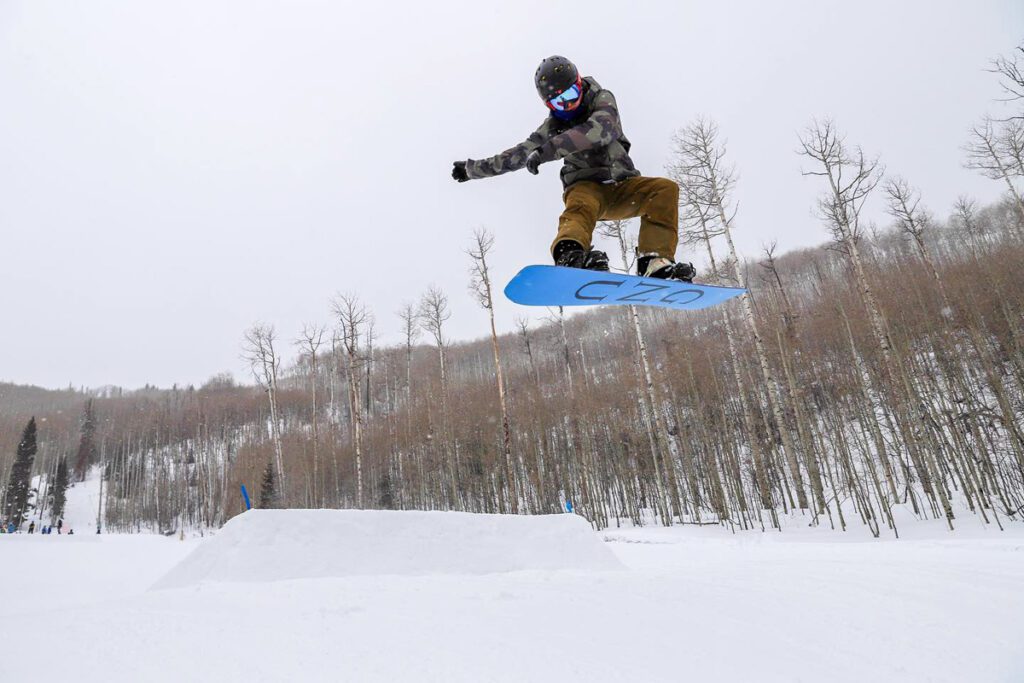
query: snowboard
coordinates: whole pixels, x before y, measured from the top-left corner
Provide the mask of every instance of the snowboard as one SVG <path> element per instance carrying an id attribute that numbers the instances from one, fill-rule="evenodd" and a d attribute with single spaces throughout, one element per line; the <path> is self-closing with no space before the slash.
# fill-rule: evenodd
<path id="1" fill-rule="evenodd" d="M 683 310 L 695 310 L 707 308 L 743 294 L 746 290 L 742 288 L 714 286 L 558 266 L 532 265 L 524 268 L 506 285 L 504 292 L 507 298 L 518 304 L 534 306 L 633 305 L 653 306 Z"/>

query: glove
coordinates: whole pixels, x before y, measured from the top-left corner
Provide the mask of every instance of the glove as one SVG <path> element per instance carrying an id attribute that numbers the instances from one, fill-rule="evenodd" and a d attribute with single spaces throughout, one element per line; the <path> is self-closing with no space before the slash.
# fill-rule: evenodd
<path id="1" fill-rule="evenodd" d="M 453 179 L 461 183 L 469 180 L 465 161 L 455 161 L 453 165 L 452 175 Z"/>
<path id="2" fill-rule="evenodd" d="M 526 157 L 525 165 L 526 169 L 532 174 L 537 175 L 539 172 L 539 165 L 542 163 L 540 151 L 535 149 Z"/>

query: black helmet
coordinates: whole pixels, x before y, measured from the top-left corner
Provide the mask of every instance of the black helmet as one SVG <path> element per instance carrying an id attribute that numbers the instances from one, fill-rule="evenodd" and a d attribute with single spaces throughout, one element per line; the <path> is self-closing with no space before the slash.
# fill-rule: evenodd
<path id="1" fill-rule="evenodd" d="M 538 94 L 543 100 L 547 101 L 578 82 L 579 74 L 575 65 L 565 57 L 559 56 L 553 56 L 542 60 L 535 73 L 535 84 Z"/>

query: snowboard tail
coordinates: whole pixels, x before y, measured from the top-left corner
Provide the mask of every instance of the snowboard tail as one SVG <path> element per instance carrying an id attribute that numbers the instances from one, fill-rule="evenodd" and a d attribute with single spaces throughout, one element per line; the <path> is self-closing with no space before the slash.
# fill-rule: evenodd
<path id="1" fill-rule="evenodd" d="M 684 310 L 697 310 L 709 307 L 745 293 L 746 289 L 715 286 L 558 266 L 532 265 L 524 268 L 509 282 L 504 291 L 507 298 L 518 304 L 537 306 L 634 305 L 643 305 Z"/>

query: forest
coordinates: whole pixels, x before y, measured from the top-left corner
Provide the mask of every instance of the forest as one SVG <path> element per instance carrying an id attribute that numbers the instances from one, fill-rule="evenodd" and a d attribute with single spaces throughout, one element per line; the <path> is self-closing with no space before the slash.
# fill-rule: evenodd
<path id="1" fill-rule="evenodd" d="M 485 337 L 463 342 L 448 339 L 449 293 L 433 287 L 395 312 L 368 309 L 355 291 L 334 296 L 329 323 L 307 326 L 296 339 L 283 338 L 267 323 L 240 332 L 240 347 L 252 369 L 252 384 L 218 375 L 199 387 L 51 390 L 0 384 L 0 477 L 4 520 L 59 518 L 65 489 L 98 472 L 103 484 L 103 529 L 122 532 L 217 527 L 246 508 L 239 489 L 244 484 L 259 507 L 412 509 L 537 514 L 572 509 L 599 528 L 622 524 L 716 523 L 736 529 L 777 529 L 786 515 L 839 530 L 862 523 L 876 535 L 900 533 L 891 510 L 906 505 L 919 517 L 943 519 L 952 530 L 966 514 L 998 527 L 1024 516 L 1024 201 L 1018 187 L 1024 175 L 1024 48 L 991 64 L 1015 112 L 1004 118 L 985 118 L 965 135 L 963 163 L 1006 187 L 1005 199 L 984 207 L 968 197 L 922 198 L 912 183 L 845 138 L 834 120 L 811 120 L 797 140 L 803 173 L 821 187 L 816 210 L 831 239 L 818 247 L 778 255 L 771 244 L 757 256 L 740 257 L 732 237 L 744 219 L 734 199 L 738 175 L 730 163 L 724 135 L 712 120 L 698 119 L 676 131 L 665 175 L 680 184 L 680 238 L 704 259 L 700 281 L 748 287 L 749 295 L 710 310 L 685 314 L 649 308 L 615 307 L 572 313 L 554 308 L 540 325 L 521 320 L 513 333 L 497 334 L 492 311 L 506 305 L 488 267 L 500 245 L 486 228 L 465 235 L 468 293 L 492 316 Z M 616 268 L 630 269 L 635 249 L 635 223 L 617 220 L 598 226 Z M 379 347 L 374 324 L 386 316 L 398 316 L 405 343 Z M 947 207 L 937 217 L 925 200 Z"/>

